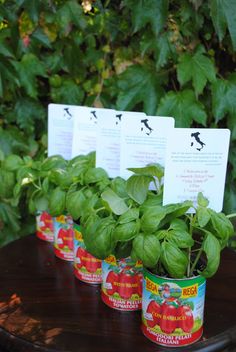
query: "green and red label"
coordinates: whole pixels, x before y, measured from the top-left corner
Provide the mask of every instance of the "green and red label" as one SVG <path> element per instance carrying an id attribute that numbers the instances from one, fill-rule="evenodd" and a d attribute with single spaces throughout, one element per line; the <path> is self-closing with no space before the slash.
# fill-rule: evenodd
<path id="1" fill-rule="evenodd" d="M 73 222 L 72 218 L 69 216 L 62 215 L 57 217 L 53 218 L 54 233 L 54 252 L 57 257 L 64 260 L 69 261 L 73 261 L 74 257 L 73 252 L 73 236 L 74 238 Z"/>
<path id="2" fill-rule="evenodd" d="M 162 278 L 144 270 L 144 281 L 142 307 L 142 330 L 145 336 L 158 344 L 170 347 L 184 346 L 191 344 L 200 339 L 203 331 L 203 319 L 206 281 L 204 277 L 199 276 L 187 279 L 176 279 Z"/>
<path id="3" fill-rule="evenodd" d="M 53 220 L 50 214 L 44 211 L 45 212 L 40 212 L 36 217 L 36 236 L 42 240 L 49 242 L 53 242 L 54 240 L 53 224 Z"/>
<path id="4" fill-rule="evenodd" d="M 118 260 L 113 256 L 109 256 L 106 260 L 102 262 L 102 300 L 109 306 L 115 309 L 129 311 L 137 310 L 141 309 L 142 299 L 142 282 L 143 278 L 142 271 L 143 267 L 141 262 L 135 262 L 128 258 Z"/>
<path id="5" fill-rule="evenodd" d="M 74 273 L 77 278 L 82 281 L 87 283 L 96 284 L 101 284 L 102 280 L 101 260 L 97 259 L 86 250 L 85 246 L 81 232 L 79 224 L 74 224 Z"/>

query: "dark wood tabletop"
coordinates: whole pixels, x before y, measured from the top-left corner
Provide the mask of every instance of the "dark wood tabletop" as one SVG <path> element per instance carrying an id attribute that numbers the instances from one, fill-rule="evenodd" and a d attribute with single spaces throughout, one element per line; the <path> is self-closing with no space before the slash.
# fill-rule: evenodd
<path id="1" fill-rule="evenodd" d="M 16 241 L 0 249 L 0 351 L 19 352 L 49 351 L 78 352 L 153 352 L 177 349 L 160 347 L 143 336 L 140 328 L 141 322 L 141 315 L 140 311 L 132 312 L 124 312 L 115 310 L 105 305 L 100 298 L 100 286 L 94 286 L 81 282 L 74 277 L 72 263 L 62 261 L 54 256 L 52 244 L 41 241 L 33 235 Z M 206 352 L 215 351 L 236 351 L 236 339 L 236 253 L 229 249 L 224 249 L 220 267 L 216 275 L 212 278 L 207 280 L 207 289 L 205 307 L 204 333 L 202 339 L 189 347 L 181 348 L 181 350 Z"/>

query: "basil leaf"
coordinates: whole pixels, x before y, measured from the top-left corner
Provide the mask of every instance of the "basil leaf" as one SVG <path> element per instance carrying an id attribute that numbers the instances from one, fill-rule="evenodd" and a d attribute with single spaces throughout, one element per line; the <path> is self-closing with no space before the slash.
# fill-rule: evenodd
<path id="1" fill-rule="evenodd" d="M 152 176 L 138 175 L 132 175 L 132 176 L 128 178 L 126 186 L 127 186 L 127 192 L 131 199 L 135 200 L 138 204 L 142 204 L 145 200 L 147 196 L 148 191 L 150 182 L 154 180 Z"/>
<path id="2" fill-rule="evenodd" d="M 160 255 L 160 243 L 154 234 L 150 234 L 141 233 L 133 239 L 133 246 L 131 254 L 131 257 L 135 260 L 140 260 L 142 261 L 144 266 L 148 268 L 154 268 L 156 265 L 159 259 Z"/>
<path id="3" fill-rule="evenodd" d="M 126 189 L 126 180 L 120 177 L 115 177 L 111 182 L 110 186 L 113 191 L 119 196 L 122 198 L 126 198 L 128 195 Z"/>
<path id="4" fill-rule="evenodd" d="M 118 222 L 119 224 L 123 224 L 128 223 L 132 221 L 137 220 L 139 217 L 139 209 L 137 208 L 133 208 L 128 210 L 119 217 Z"/>
<path id="5" fill-rule="evenodd" d="M 151 164 L 144 167 L 138 168 L 128 168 L 128 170 L 133 172 L 136 174 L 144 175 L 149 176 L 153 176 L 157 177 L 160 182 L 161 180 L 164 175 L 164 168 L 159 164 Z"/>
<path id="6" fill-rule="evenodd" d="M 167 215 L 166 216 L 161 222 L 159 227 L 161 228 L 166 224 L 170 222 L 174 219 L 183 215 L 187 212 L 187 210 L 193 206 L 193 203 L 190 201 L 184 201 L 183 203 L 169 204 L 164 206 Z"/>
<path id="7" fill-rule="evenodd" d="M 65 168 L 67 164 L 67 162 L 62 156 L 58 155 L 54 155 L 54 156 L 49 157 L 44 160 L 41 165 L 41 170 L 44 171 L 49 171 L 55 168 Z"/>
<path id="8" fill-rule="evenodd" d="M 234 230 L 233 226 L 231 222 L 226 216 L 225 214 L 221 213 L 216 213 L 214 210 L 210 209 L 209 210 L 211 218 L 211 222 L 214 230 L 214 235 L 221 240 L 222 247 L 224 247 L 227 243 L 229 239 L 229 237 L 233 235 L 234 234 Z"/>
<path id="9" fill-rule="evenodd" d="M 13 189 L 15 185 L 15 176 L 13 172 L 2 169 L 0 169 L 0 197 L 3 198 L 11 198 L 13 195 Z"/>
<path id="10" fill-rule="evenodd" d="M 141 214 L 145 213 L 145 212 L 150 210 L 151 207 L 153 207 L 157 206 L 162 205 L 163 201 L 163 194 L 157 195 L 153 193 L 149 193 L 146 199 L 140 207 L 140 212 Z"/>
<path id="11" fill-rule="evenodd" d="M 144 232 L 148 233 L 152 233 L 156 231 L 157 231 L 159 225 L 161 221 L 166 215 L 166 211 L 164 207 L 162 206 L 155 206 L 146 211 L 143 215 L 141 219 L 141 228 Z"/>
<path id="12" fill-rule="evenodd" d="M 209 221 L 211 217 L 209 210 L 210 209 L 200 206 L 199 206 L 196 211 L 196 214 L 198 222 L 200 227 L 202 227 L 202 228 L 206 226 Z"/>
<path id="13" fill-rule="evenodd" d="M 8 155 L 3 162 L 3 164 L 2 165 L 5 170 L 10 171 L 15 171 L 19 169 L 24 164 L 22 159 L 17 155 L 13 154 L 9 155 Z"/>
<path id="14" fill-rule="evenodd" d="M 132 248 L 132 241 L 127 241 L 129 242 L 118 242 L 113 252 L 113 253 L 117 260 L 118 259 L 126 258 L 130 256 Z"/>
<path id="15" fill-rule="evenodd" d="M 180 248 L 189 248 L 193 246 L 194 245 L 194 241 L 191 235 L 186 231 L 175 230 L 171 230 L 169 231 L 169 235 L 168 237 L 169 241 L 175 245 Z"/>
<path id="16" fill-rule="evenodd" d="M 33 200 L 35 205 L 35 207 L 37 210 L 38 211 L 47 211 L 48 209 L 49 201 L 48 203 L 48 198 L 41 192 L 35 196 Z"/>
<path id="17" fill-rule="evenodd" d="M 220 257 L 221 247 L 219 242 L 215 236 L 209 232 L 208 232 L 203 242 L 202 247 L 202 248 L 205 253 L 207 257 L 207 265 L 204 270 L 200 273 L 203 276 L 207 278 L 213 276 L 217 270 L 220 263 Z"/>
<path id="18" fill-rule="evenodd" d="M 116 221 L 110 217 L 104 218 L 95 222 L 89 235 L 86 232 L 88 231 L 85 226 L 85 232 L 86 234 L 84 238 L 85 245 L 88 251 L 92 254 L 99 259 L 104 259 L 111 254 L 114 250 L 115 246 L 115 242 L 113 237 L 113 233 L 115 226 Z"/>
<path id="19" fill-rule="evenodd" d="M 119 215 L 123 214 L 124 213 L 128 210 L 128 208 L 124 200 L 125 199 L 120 198 L 111 188 L 107 188 L 103 193 L 102 191 L 101 197 L 103 200 L 108 206 L 108 210 L 111 210 L 114 214 Z"/>
<path id="20" fill-rule="evenodd" d="M 83 207 L 83 203 L 85 200 L 86 199 L 82 191 L 80 190 L 78 191 L 72 192 L 68 192 L 66 196 L 66 208 L 68 212 L 72 217 L 75 220 L 79 219 L 79 218 L 81 215 L 81 208 Z"/>
<path id="21" fill-rule="evenodd" d="M 87 172 L 85 173 L 84 178 L 85 184 L 97 183 L 98 182 L 104 179 L 108 179 L 108 175 L 104 169 L 102 168 L 89 168 Z"/>
<path id="22" fill-rule="evenodd" d="M 134 238 L 139 232 L 140 226 L 140 222 L 138 221 L 132 221 L 128 223 L 121 224 L 117 226 L 116 227 L 114 231 L 114 239 L 117 241 L 128 241 Z"/>
<path id="23" fill-rule="evenodd" d="M 209 204 L 209 202 L 207 198 L 203 196 L 202 192 L 199 192 L 197 198 L 197 202 L 198 206 L 207 207 Z"/>
<path id="24" fill-rule="evenodd" d="M 56 187 L 52 192 L 50 196 L 49 203 L 49 213 L 53 216 L 58 216 L 63 214 L 65 210 L 66 196 L 66 192 L 60 189 L 60 187 Z"/>
<path id="25" fill-rule="evenodd" d="M 188 263 L 188 258 L 185 252 L 184 252 L 180 249 L 174 244 L 167 241 L 164 241 L 161 245 L 161 262 L 163 265 L 168 274 L 169 275 L 173 278 L 183 278 L 186 274 Z"/>

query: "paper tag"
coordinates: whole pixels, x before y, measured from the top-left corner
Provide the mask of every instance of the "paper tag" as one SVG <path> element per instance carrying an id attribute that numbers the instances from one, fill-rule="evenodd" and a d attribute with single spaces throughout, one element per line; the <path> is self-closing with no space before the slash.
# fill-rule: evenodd
<path id="1" fill-rule="evenodd" d="M 164 181 L 164 193 L 163 204 L 177 203 L 187 200 L 192 200 L 196 206 L 197 195 L 201 191 L 205 197 L 209 200 L 209 207 L 218 212 L 222 210 L 226 172 L 230 135 L 229 129 L 205 129 L 177 128 L 172 130 L 169 136 L 167 146 Z M 193 208 L 188 212 L 194 212 Z"/>
<path id="2" fill-rule="evenodd" d="M 164 167 L 165 161 L 165 155 L 167 136 L 170 131 L 174 126 L 174 119 L 170 117 L 148 116 L 143 113 L 138 113 L 134 112 L 129 115 L 125 113 L 122 117 L 121 132 L 121 138 L 120 175 L 126 179 L 133 173 L 127 170 L 127 168 L 132 167 L 143 167 L 151 163 L 158 163 Z"/>
<path id="3" fill-rule="evenodd" d="M 120 145 L 121 115 L 120 113 L 110 109 L 102 109 L 97 112 L 98 119 L 97 130 L 97 136 L 96 159 L 96 167 L 101 167 L 105 169 L 110 177 L 113 178 L 120 175 Z"/>
<path id="4" fill-rule="evenodd" d="M 98 118 L 97 114 L 98 110 L 104 110 L 91 107 L 77 106 L 76 114 L 76 118 L 74 120 L 73 134 L 72 149 L 72 157 L 79 155 L 85 155 L 91 152 L 96 150 L 96 144 L 97 130 Z"/>
<path id="5" fill-rule="evenodd" d="M 67 160 L 71 159 L 72 144 L 73 126 L 73 122 L 75 114 L 76 106 L 69 105 L 55 104 L 49 104 L 48 109 L 48 156 L 56 155 L 58 154 L 62 156 Z"/>

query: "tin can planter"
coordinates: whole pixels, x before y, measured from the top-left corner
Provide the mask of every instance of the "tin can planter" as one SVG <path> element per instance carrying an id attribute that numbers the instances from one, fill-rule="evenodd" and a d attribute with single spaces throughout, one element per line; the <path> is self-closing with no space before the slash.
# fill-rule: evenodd
<path id="1" fill-rule="evenodd" d="M 101 284 L 102 280 L 102 275 L 101 260 L 97 259 L 86 250 L 85 246 L 81 232 L 80 226 L 74 223 L 74 275 L 80 280 L 87 283 L 94 284 Z"/>
<path id="2" fill-rule="evenodd" d="M 43 212 L 38 212 L 38 214 L 36 216 L 36 235 L 38 238 L 47 242 L 53 242 L 54 240 L 53 224 L 53 220 L 50 214 L 45 211 Z"/>
<path id="3" fill-rule="evenodd" d="M 142 282 L 143 278 L 142 271 L 143 267 L 141 261 L 135 262 L 130 258 L 128 258 L 117 260 L 114 256 L 110 255 L 106 260 L 102 261 L 102 286 L 101 295 L 103 302 L 112 308 L 124 311 L 133 311 L 141 309 L 142 301 Z"/>
<path id="4" fill-rule="evenodd" d="M 142 307 L 142 330 L 145 336 L 157 344 L 169 347 L 178 347 L 190 345 L 201 338 L 203 330 L 203 321 L 206 281 L 206 279 L 200 276 L 184 279 L 177 279 L 165 278 L 155 275 L 144 268 L 143 294 Z"/>
<path id="5" fill-rule="evenodd" d="M 64 260 L 69 261 L 73 261 L 74 256 L 73 253 L 73 239 L 74 235 L 73 224 L 73 220 L 71 216 L 66 215 L 63 215 L 53 218 L 54 234 L 54 252 L 57 257 Z"/>

